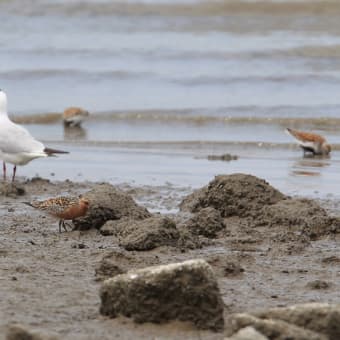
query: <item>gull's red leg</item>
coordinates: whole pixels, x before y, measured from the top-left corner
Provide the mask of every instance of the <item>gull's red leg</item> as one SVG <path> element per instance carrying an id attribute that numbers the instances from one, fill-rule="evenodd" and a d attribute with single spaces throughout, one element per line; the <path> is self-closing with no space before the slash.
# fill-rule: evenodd
<path id="1" fill-rule="evenodd" d="M 6 180 L 6 164 L 7 163 L 3 162 L 3 178 L 5 182 Z"/>
<path id="2" fill-rule="evenodd" d="M 13 181 L 14 183 L 16 172 L 16 164 L 13 169 L 12 183 Z"/>

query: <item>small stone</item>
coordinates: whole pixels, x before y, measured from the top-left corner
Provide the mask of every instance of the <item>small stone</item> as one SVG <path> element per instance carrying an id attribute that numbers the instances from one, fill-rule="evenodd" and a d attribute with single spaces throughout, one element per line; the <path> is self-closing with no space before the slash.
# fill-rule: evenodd
<path id="1" fill-rule="evenodd" d="M 89 247 L 85 244 L 83 243 L 73 243 L 72 245 L 71 243 L 71 248 L 78 249 L 84 249 Z"/>
<path id="2" fill-rule="evenodd" d="M 331 256 L 323 258 L 321 262 L 325 264 L 339 264 L 340 262 L 340 258 L 336 256 Z"/>
<path id="3" fill-rule="evenodd" d="M 308 283 L 307 283 L 306 287 L 312 289 L 318 290 L 323 289 L 328 289 L 330 287 L 330 283 L 327 282 L 322 280 L 315 280 Z"/>
<path id="4" fill-rule="evenodd" d="M 224 324 L 223 311 L 223 305 L 216 279 L 210 266 L 203 260 L 192 260 L 184 262 L 151 267 L 129 271 L 125 274 L 119 275 L 105 281 L 100 291 L 101 302 L 100 313 L 112 317 L 120 315 L 131 317 L 137 322 L 141 323 L 146 322 L 162 323 L 170 320 L 191 321 L 200 329 L 209 329 L 217 331 L 222 329 Z"/>
<path id="5" fill-rule="evenodd" d="M 223 269 L 224 271 L 224 275 L 229 277 L 234 276 L 236 276 L 244 272 L 244 268 L 243 268 L 239 265 L 241 264 L 231 261 L 224 263 L 224 267 Z"/>
<path id="6" fill-rule="evenodd" d="M 217 160 L 224 161 L 228 161 L 237 160 L 238 158 L 238 156 L 237 155 L 227 154 L 224 154 L 220 155 L 208 155 L 207 159 L 213 161 Z"/>

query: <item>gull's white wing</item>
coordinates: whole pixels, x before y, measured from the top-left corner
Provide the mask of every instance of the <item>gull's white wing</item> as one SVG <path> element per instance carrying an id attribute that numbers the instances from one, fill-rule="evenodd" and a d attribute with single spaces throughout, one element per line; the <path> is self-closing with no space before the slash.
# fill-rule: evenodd
<path id="1" fill-rule="evenodd" d="M 8 119 L 2 120 L 1 118 L 0 123 L 0 150 L 4 153 L 14 154 L 23 152 L 30 153 L 43 153 L 44 145 L 40 142 L 34 139 L 26 129 L 12 122 Z"/>

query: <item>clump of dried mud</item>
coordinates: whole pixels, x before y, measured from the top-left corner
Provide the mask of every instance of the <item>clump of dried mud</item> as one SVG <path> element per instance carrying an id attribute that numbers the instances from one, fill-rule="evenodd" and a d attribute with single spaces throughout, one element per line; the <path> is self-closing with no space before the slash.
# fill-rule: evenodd
<path id="1" fill-rule="evenodd" d="M 106 221 L 113 220 L 119 220 L 127 217 L 136 220 L 144 219 L 151 216 L 147 209 L 136 204 L 132 197 L 111 185 L 103 183 L 105 184 L 96 185 L 92 190 L 85 193 L 83 197 L 90 201 L 90 207 L 85 217 L 74 220 L 75 229 L 81 230 L 85 230 L 93 228 L 99 229 Z"/>
<path id="2" fill-rule="evenodd" d="M 287 197 L 263 180 L 250 175 L 240 174 L 217 176 L 209 185 L 198 190 L 184 199 L 180 205 L 181 211 L 189 211 L 195 215 L 188 223 L 190 230 L 203 231 L 207 234 L 216 236 L 216 232 L 223 229 L 222 224 L 226 226 L 226 230 L 237 230 L 238 234 L 253 235 L 263 238 L 271 237 L 273 241 L 285 242 L 303 241 L 306 236 L 308 240 L 313 240 L 326 235 L 340 232 L 340 219 L 331 216 L 316 202 L 312 200 Z M 214 218 L 202 218 L 206 213 L 207 209 L 210 209 L 210 215 L 214 210 Z M 224 218 L 223 222 L 217 222 L 219 213 Z M 216 229 L 216 223 L 222 226 Z M 215 232 L 211 233 L 211 227 Z M 198 219 L 200 223 L 194 222 Z"/>
<path id="3" fill-rule="evenodd" d="M 271 186 L 265 181 L 254 176 L 243 174 L 234 174 L 230 175 L 224 175 L 216 176 L 214 180 L 209 183 L 209 185 L 195 192 L 184 199 L 180 206 L 181 210 L 188 210 L 192 212 L 196 212 L 207 207 L 212 207 L 221 212 L 222 217 L 228 217 L 232 216 L 245 217 L 264 206 L 274 204 L 285 198 L 283 194 Z"/>

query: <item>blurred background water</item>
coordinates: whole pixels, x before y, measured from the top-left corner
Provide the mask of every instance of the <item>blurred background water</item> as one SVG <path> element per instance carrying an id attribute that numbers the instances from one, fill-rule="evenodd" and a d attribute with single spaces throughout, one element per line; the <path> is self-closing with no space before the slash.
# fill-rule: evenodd
<path id="1" fill-rule="evenodd" d="M 196 187 L 207 183 L 215 174 L 239 171 L 261 176 L 287 193 L 327 195 L 338 195 L 340 188 L 338 184 L 340 139 L 340 98 L 339 91 L 340 69 L 340 5 L 339 1 L 217 0 L 102 0 L 98 1 L 62 0 L 1 0 L 0 5 L 0 87 L 8 93 L 10 117 L 26 126 L 34 136 L 46 143 L 60 145 L 72 151 L 71 155 L 55 160 L 36 160 L 18 172 L 29 177 L 36 173 L 49 177 L 53 167 L 55 178 L 125 181 L 139 184 L 169 182 Z M 325 135 L 334 148 L 331 158 L 316 160 L 302 159 L 300 150 L 293 147 L 291 138 L 283 132 L 286 126 L 309 130 Z M 83 106 L 92 114 L 80 130 L 65 130 L 56 114 L 73 105 Z M 207 154 L 236 153 L 240 159 L 230 162 L 211 162 L 206 159 Z"/>

